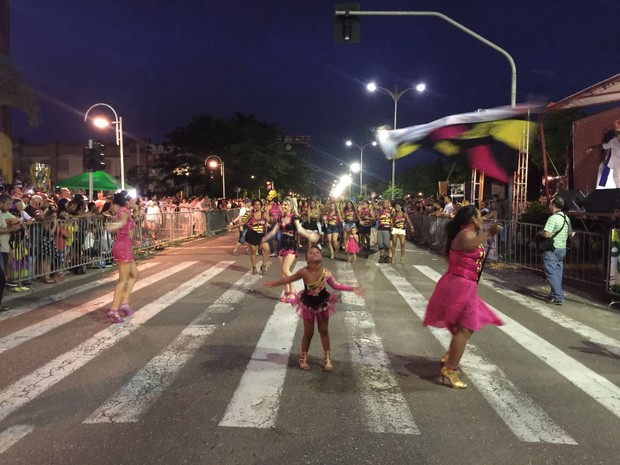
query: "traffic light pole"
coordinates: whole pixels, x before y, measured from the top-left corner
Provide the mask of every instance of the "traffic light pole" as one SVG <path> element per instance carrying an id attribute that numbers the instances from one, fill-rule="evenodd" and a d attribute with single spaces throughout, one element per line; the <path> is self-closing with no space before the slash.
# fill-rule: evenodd
<path id="1" fill-rule="evenodd" d="M 447 22 L 499 52 L 507 58 L 510 64 L 512 77 L 511 88 L 511 106 L 516 106 L 516 97 L 517 75 L 516 66 L 514 60 L 508 52 L 498 46 L 470 29 L 447 16 L 441 13 L 433 11 L 361 11 L 352 9 L 350 10 L 335 10 L 335 17 L 368 16 L 435 16 Z M 359 42 L 359 36 L 356 41 Z M 336 7 L 340 6 L 337 3 Z"/>

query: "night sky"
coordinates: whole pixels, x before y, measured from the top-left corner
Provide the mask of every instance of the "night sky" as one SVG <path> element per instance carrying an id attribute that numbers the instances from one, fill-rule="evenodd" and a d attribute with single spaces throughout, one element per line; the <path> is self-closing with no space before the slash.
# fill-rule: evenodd
<path id="1" fill-rule="evenodd" d="M 14 111 L 13 137 L 24 138 L 27 143 L 55 141 L 81 144 L 93 135 L 83 120 L 85 110 L 94 103 L 105 102 L 114 107 L 123 120 L 125 141 L 137 138 L 161 142 L 172 129 L 189 123 L 192 116 L 204 113 L 227 119 L 239 111 L 280 126 L 287 134 L 312 136 L 312 147 L 308 149 L 313 161 L 337 176 L 345 172 L 339 164 L 359 160 L 359 150 L 345 148 L 344 141 L 350 137 L 359 143 L 371 141 L 371 128 L 393 122 L 393 101 L 388 95 L 367 93 L 365 84 L 370 81 L 391 89 L 423 82 L 428 86 L 425 94 L 409 93 L 399 101 L 398 127 L 426 123 L 447 115 L 510 104 L 510 67 L 506 57 L 437 17 L 362 17 L 360 45 L 333 43 L 334 1 L 314 0 L 251 1 L 223 0 L 81 0 L 11 0 L 11 55 L 27 82 L 40 93 L 41 123 L 37 128 L 28 128 L 23 112 Z M 511 53 L 517 65 L 517 102 L 538 99 L 555 101 L 620 72 L 620 0 L 418 1 L 361 1 L 361 10 L 403 10 L 440 11 Z M 392 165 L 376 149 L 365 149 L 365 165 L 374 175 L 388 180 Z M 411 156 L 396 162 L 399 170 L 412 166 L 419 159 Z"/>

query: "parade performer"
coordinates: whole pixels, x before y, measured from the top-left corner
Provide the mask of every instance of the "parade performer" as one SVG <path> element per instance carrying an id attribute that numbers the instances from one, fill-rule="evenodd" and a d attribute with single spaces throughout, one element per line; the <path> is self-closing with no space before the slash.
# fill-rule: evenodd
<path id="1" fill-rule="evenodd" d="M 452 220 L 446 225 L 447 239 L 445 252 L 448 256 L 448 269 L 438 282 L 428 304 L 423 324 L 440 328 L 447 328 L 453 335 L 448 352 L 441 359 L 442 367 L 440 373 L 443 380 L 447 380 L 453 388 L 463 389 L 468 386 L 459 378 L 458 367 L 470 336 L 488 324 L 499 325 L 503 324 L 496 314 L 481 300 L 477 293 L 477 284 L 482 268 L 485 251 L 483 245 L 487 243 L 488 239 L 498 233 L 499 229 L 498 225 L 492 225 L 486 230 L 481 232 L 483 222 L 479 211 L 472 205 L 460 209 Z"/>
<path id="2" fill-rule="evenodd" d="M 397 203 L 395 209 L 393 220 L 393 226 L 391 231 L 392 237 L 391 254 L 393 259 L 395 256 L 395 251 L 397 242 L 400 242 L 400 263 L 404 263 L 406 230 L 406 223 L 410 226 L 412 232 L 414 230 L 413 225 L 408 215 L 404 212 L 401 204 Z"/>
<path id="3" fill-rule="evenodd" d="M 340 245 L 340 234 L 341 216 L 339 215 L 336 203 L 332 201 L 329 205 L 327 213 L 324 216 L 324 221 L 326 225 L 325 232 L 326 234 L 330 252 L 330 258 L 334 259 L 335 252 L 339 250 Z"/>
<path id="4" fill-rule="evenodd" d="M 239 237 L 237 242 L 233 250 L 233 255 L 238 255 L 238 248 L 243 244 L 245 244 L 245 253 L 248 254 L 248 247 L 246 243 L 245 238 L 247 231 L 247 227 L 244 225 L 247 220 L 252 212 L 252 203 L 251 199 L 245 199 L 244 204 L 239 211 L 239 215 L 235 218 L 229 223 L 229 230 L 233 229 L 236 223 L 242 224 L 239 227 Z"/>
<path id="5" fill-rule="evenodd" d="M 260 246 L 262 253 L 262 264 L 260 270 L 261 275 L 265 272 L 269 258 L 269 248 L 268 244 L 262 241 L 267 229 L 267 217 L 263 210 L 263 202 L 258 199 L 253 201 L 253 210 L 246 220 L 243 224 L 247 229 L 245 240 L 249 244 L 252 269 L 252 274 L 257 274 L 256 266 L 257 264 L 257 253 Z"/>
<path id="6" fill-rule="evenodd" d="M 110 232 L 117 231 L 117 233 L 111 252 L 118 265 L 119 277 L 114 293 L 113 301 L 111 307 L 106 313 L 107 317 L 114 323 L 121 323 L 125 320 L 121 316 L 131 316 L 134 312 L 128 303 L 131 292 L 138 278 L 138 272 L 133 253 L 133 232 L 135 225 L 130 212 L 135 206 L 135 199 L 128 196 L 126 191 L 114 194 L 112 210 L 116 214 L 114 222 L 106 224 L 106 230 Z"/>
<path id="7" fill-rule="evenodd" d="M 290 197 L 286 197 L 281 205 L 282 215 L 277 224 L 273 227 L 271 231 L 262 238 L 263 243 L 268 242 L 272 236 L 281 233 L 281 246 L 279 252 L 279 259 L 282 279 L 291 275 L 290 269 L 294 261 L 298 254 L 298 240 L 297 236 L 300 235 L 307 238 L 310 244 L 319 240 L 319 233 L 307 231 L 301 224 L 294 199 Z M 294 288 L 289 284 L 284 285 L 284 293 L 280 299 L 283 302 L 293 302 L 295 299 L 295 293 Z"/>
<path id="8" fill-rule="evenodd" d="M 380 203 L 381 207 L 377 209 L 376 214 L 378 226 L 377 229 L 377 242 L 380 254 L 379 263 L 391 263 L 391 241 L 390 232 L 392 228 L 393 212 L 390 201 L 386 199 Z"/>
<path id="9" fill-rule="evenodd" d="M 357 225 L 357 221 L 359 220 L 356 209 L 352 201 L 348 200 L 345 204 L 342 210 L 343 226 L 343 244 L 347 245 L 349 242 L 348 240 L 351 229 Z"/>
<path id="10" fill-rule="evenodd" d="M 349 231 L 347 244 L 346 245 L 345 250 L 348 254 L 348 262 L 356 263 L 356 257 L 360 250 L 359 243 L 359 237 L 357 227 L 353 226 Z"/>
<path id="11" fill-rule="evenodd" d="M 371 226 L 375 219 L 374 210 L 370 208 L 368 202 L 362 199 L 358 206 L 359 230 L 360 238 L 362 246 L 366 251 L 370 250 L 370 240 Z"/>
<path id="12" fill-rule="evenodd" d="M 325 287 L 329 284 L 334 290 L 345 291 L 352 291 L 361 296 L 361 288 L 338 283 L 331 274 L 322 264 L 322 257 L 321 250 L 315 246 L 310 246 L 306 256 L 307 266 L 301 269 L 294 274 L 271 282 L 265 282 L 265 287 L 274 287 L 285 284 L 289 284 L 303 278 L 305 290 L 299 292 L 295 301 L 291 302 L 294 306 L 298 315 L 303 319 L 304 330 L 301 343 L 301 352 L 298 366 L 305 371 L 310 369 L 307 358 L 310 345 L 314 332 L 314 323 L 316 320 L 324 353 L 323 364 L 323 370 L 330 373 L 333 369 L 330 354 L 330 342 L 328 330 L 329 318 L 335 314 L 335 303 L 338 297 L 336 294 L 330 294 Z"/>

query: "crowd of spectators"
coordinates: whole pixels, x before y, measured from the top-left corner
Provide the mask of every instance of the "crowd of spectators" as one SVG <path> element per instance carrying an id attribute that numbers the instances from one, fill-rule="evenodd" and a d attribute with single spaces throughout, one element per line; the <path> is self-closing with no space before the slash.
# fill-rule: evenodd
<path id="1" fill-rule="evenodd" d="M 53 192 L 23 188 L 20 184 L 5 187 L 0 186 L 0 194 L 5 196 L 6 208 L 0 213 L 6 227 L 0 226 L 0 244 L 6 238 L 7 246 L 3 251 L 5 284 L 13 291 L 27 291 L 35 281 L 45 284 L 54 284 L 64 280 L 66 273 L 85 274 L 88 266 L 99 267 L 109 266 L 111 262 L 110 254 L 113 238 L 105 229 L 103 224 L 110 219 L 113 192 L 97 192 L 94 199 L 89 199 L 85 191 L 60 188 Z M 162 227 L 168 219 L 180 220 L 181 227 L 193 234 L 206 232 L 205 212 L 236 208 L 242 201 L 216 199 L 205 197 L 178 198 L 174 196 L 156 197 L 138 198 L 134 215 L 138 227 L 139 240 L 157 241 Z"/>

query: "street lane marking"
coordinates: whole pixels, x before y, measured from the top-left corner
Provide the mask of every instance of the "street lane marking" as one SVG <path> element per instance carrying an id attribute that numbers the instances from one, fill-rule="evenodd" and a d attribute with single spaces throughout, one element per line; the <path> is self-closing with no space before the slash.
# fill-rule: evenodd
<path id="1" fill-rule="evenodd" d="M 94 288 L 98 288 L 103 285 L 118 279 L 117 273 L 113 273 L 111 276 L 84 284 L 55 294 L 44 297 L 35 301 L 9 310 L 0 314 L 0 321 L 2 321 L 50 304 Z M 157 265 L 162 264 L 158 262 L 151 262 L 147 263 L 142 263 L 138 265 L 139 271 L 143 271 Z"/>
<path id="2" fill-rule="evenodd" d="M 162 311 L 189 294 L 219 274 L 234 263 L 233 261 L 222 261 L 197 276 L 182 283 L 178 287 L 143 307 L 131 317 L 127 318 L 123 324 L 114 324 L 96 334 L 73 349 L 61 355 L 17 381 L 0 392 L 0 421 L 44 392 L 126 337 L 130 335 L 142 325 Z"/>
<path id="3" fill-rule="evenodd" d="M 70 310 L 66 310 L 59 314 L 15 332 L 0 339 L 0 353 L 4 352 L 32 339 L 40 336 L 54 329 L 81 317 L 100 308 L 112 301 L 114 294 L 114 290 L 74 308 Z M 138 281 L 134 287 L 133 293 L 153 284 L 198 263 L 199 262 L 183 262 L 178 265 Z M 119 279 L 115 275 L 114 279 Z"/>
<path id="4" fill-rule="evenodd" d="M 261 279 L 261 275 L 254 275 L 247 273 L 189 324 L 162 352 L 150 361 L 126 384 L 113 395 L 100 407 L 83 422 L 88 424 L 101 423 L 119 423 L 138 422 L 143 414 L 149 410 L 159 397 L 172 383 L 180 371 L 194 355 L 196 351 L 201 348 L 217 326 L 202 324 L 212 313 L 222 314 L 233 310 L 244 298 L 255 283 Z"/>
<path id="5" fill-rule="evenodd" d="M 263 331 L 244 373 L 219 425 L 226 427 L 238 427 L 271 428 L 275 426 L 278 412 L 280 398 L 286 374 L 290 352 L 298 323 L 299 317 L 292 309 L 291 303 L 279 303 L 275 305 L 274 310 Z M 293 273 L 306 265 L 297 261 Z M 301 280 L 295 283 L 298 290 L 304 284 Z"/>
<path id="6" fill-rule="evenodd" d="M 470 342 L 461 361 L 461 366 L 466 369 L 467 376 L 516 437 L 525 442 L 538 442 L 577 445 L 576 441 L 565 432 L 528 396 L 519 391 L 502 370 L 484 357 L 483 352 Z M 399 272 L 389 265 L 380 264 L 379 268 L 419 319 L 423 320 L 428 302 L 421 293 L 404 278 Z M 450 334 L 447 330 L 431 327 L 427 327 L 447 351 L 451 338 Z"/>
<path id="7" fill-rule="evenodd" d="M 602 376 L 591 370 L 524 326 L 493 307 L 489 307 L 507 324 L 497 327 L 520 345 L 583 391 L 620 419 L 620 388 Z M 437 281 L 441 275 L 429 267 L 419 269 L 432 280 Z"/>
<path id="8" fill-rule="evenodd" d="M 608 336 L 601 332 L 548 307 L 547 305 L 511 290 L 504 288 L 492 281 L 482 278 L 481 283 L 508 298 L 541 315 L 557 324 L 582 336 L 588 341 L 615 356 L 620 358 L 620 341 Z"/>
<path id="9" fill-rule="evenodd" d="M 29 425 L 17 425 L 10 427 L 0 433 L 0 455 L 6 451 L 16 443 L 34 430 L 34 427 Z"/>
<path id="10" fill-rule="evenodd" d="M 377 433 L 408 434 L 412 435 L 420 433 L 412 414 L 393 372 L 391 363 L 384 349 L 381 339 L 377 334 L 373 318 L 366 310 L 367 306 L 365 300 L 351 292 L 342 292 L 342 302 L 348 306 L 362 306 L 354 311 L 349 310 L 345 311 L 345 323 L 350 334 L 349 346 L 353 367 L 360 390 L 367 416 L 368 430 Z M 338 263 L 337 268 L 339 276 L 343 282 L 352 285 L 357 285 L 357 281 L 350 265 Z"/>

